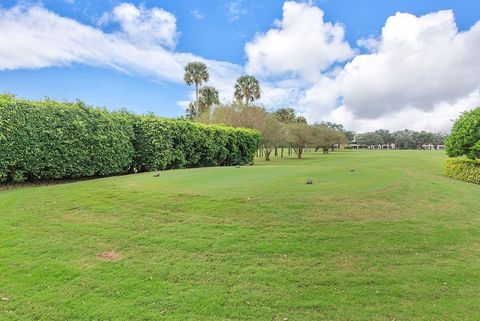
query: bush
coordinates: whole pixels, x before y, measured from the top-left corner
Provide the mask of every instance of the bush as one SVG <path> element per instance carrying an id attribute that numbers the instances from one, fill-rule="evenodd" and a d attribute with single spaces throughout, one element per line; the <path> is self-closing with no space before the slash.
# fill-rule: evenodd
<path id="1" fill-rule="evenodd" d="M 480 158 L 480 106 L 472 111 L 463 113 L 461 117 L 457 119 L 448 138 L 446 139 L 445 146 L 447 154 L 451 157 L 457 157 L 466 156 L 471 159 L 476 159 Z"/>
<path id="2" fill-rule="evenodd" d="M 480 160 L 474 160 L 462 158 L 451 158 L 446 160 L 444 169 L 447 176 L 468 182 L 480 184 Z"/>
<path id="3" fill-rule="evenodd" d="M 0 95 L 0 182 L 17 182 L 47 179 L 73 178 L 122 174 L 137 170 L 142 171 L 189 167 L 216 166 L 251 163 L 261 137 L 255 130 L 229 128 L 222 126 L 209 126 L 181 120 L 172 120 L 149 116 L 139 116 L 122 112 L 110 112 L 104 109 L 90 107 L 81 102 L 71 103 L 61 103 L 49 100 L 37 102 L 17 99 L 10 95 Z"/>
<path id="4" fill-rule="evenodd" d="M 5 181 L 19 182 L 29 180 L 71 178 L 76 178 L 90 176 L 104 176 L 128 172 L 131 166 L 134 151 L 132 146 L 133 130 L 130 119 L 121 113 L 112 113 L 103 109 L 91 108 L 80 102 L 74 103 L 60 103 L 48 100 L 37 102 L 16 99 L 11 96 L 0 96 L 0 182 Z"/>
<path id="5" fill-rule="evenodd" d="M 136 153 L 136 165 L 139 170 L 146 171 L 191 167 L 224 166 L 251 163 L 260 140 L 260 135 L 255 131 L 247 129 L 232 128 L 221 126 L 205 125 L 183 120 L 171 120 L 148 116 L 138 117 L 135 127 Z"/>

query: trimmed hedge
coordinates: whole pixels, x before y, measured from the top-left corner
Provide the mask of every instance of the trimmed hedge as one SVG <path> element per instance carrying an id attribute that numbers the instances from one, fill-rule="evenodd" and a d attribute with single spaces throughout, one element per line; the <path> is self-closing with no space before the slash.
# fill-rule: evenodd
<path id="1" fill-rule="evenodd" d="M 260 135 L 255 131 L 247 129 L 241 129 L 215 125 L 207 125 L 181 120 L 170 120 L 147 116 L 143 116 L 138 118 L 135 128 L 136 146 L 137 153 L 136 158 L 136 165 L 139 170 L 146 171 L 169 169 L 187 167 L 196 167 L 242 165 L 251 163 L 260 141 Z"/>
<path id="2" fill-rule="evenodd" d="M 480 160 L 474 160 L 462 158 L 451 158 L 446 160 L 444 170 L 446 175 L 453 178 L 473 183 L 480 184 Z"/>
<path id="3" fill-rule="evenodd" d="M 80 102 L 74 103 L 60 103 L 48 100 L 39 102 L 20 100 L 10 96 L 0 96 L 0 182 L 9 181 L 17 182 L 47 179 L 74 178 L 93 176 L 104 176 L 125 173 L 131 168 L 134 152 L 132 143 L 133 135 L 132 121 L 127 117 L 119 113 L 111 113 L 103 109 L 91 108 Z"/>
<path id="4" fill-rule="evenodd" d="M 114 175 L 134 172 L 187 167 L 218 166 L 251 163 L 260 139 L 258 132 L 246 129 L 238 129 L 221 126 L 209 126 L 181 120 L 171 120 L 150 116 L 139 116 L 122 112 L 110 112 L 104 109 L 90 107 L 81 102 L 71 103 L 62 103 L 49 100 L 41 101 L 30 101 L 18 99 L 11 95 L 0 95 L 0 182 L 17 182 L 50 179 L 73 178 Z"/>

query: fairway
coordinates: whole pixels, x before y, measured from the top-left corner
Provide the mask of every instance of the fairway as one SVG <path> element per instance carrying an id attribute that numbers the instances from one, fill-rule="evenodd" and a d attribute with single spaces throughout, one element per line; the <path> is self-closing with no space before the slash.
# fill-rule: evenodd
<path id="1" fill-rule="evenodd" d="M 0 191 L 0 320 L 289 320 L 480 320 L 480 186 L 448 178 L 443 175 L 444 151 L 350 151 L 344 150 L 325 155 L 321 153 L 306 153 L 303 159 L 272 157 L 271 163 L 257 159 L 254 166 L 205 168 L 164 171 L 157 177 L 150 173 L 105 178 L 58 185 L 23 187 Z M 304 184 L 310 177 L 314 185 Z"/>

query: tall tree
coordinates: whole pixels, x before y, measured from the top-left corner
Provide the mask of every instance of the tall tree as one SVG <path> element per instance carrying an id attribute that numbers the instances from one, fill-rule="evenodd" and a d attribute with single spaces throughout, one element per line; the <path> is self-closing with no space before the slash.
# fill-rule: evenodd
<path id="1" fill-rule="evenodd" d="M 207 67 L 205 63 L 201 62 L 192 62 L 187 64 L 185 68 L 184 81 L 189 85 L 195 84 L 196 99 L 195 103 L 196 109 L 196 114 L 198 114 L 199 108 L 199 88 L 201 85 L 209 80 L 209 75 Z"/>
<path id="2" fill-rule="evenodd" d="M 245 100 L 245 105 L 246 103 L 247 107 L 250 102 L 254 102 L 256 99 L 260 99 L 260 88 L 259 81 L 254 77 L 249 75 L 245 75 L 238 78 L 234 87 L 234 97 L 239 101 Z"/>
<path id="3" fill-rule="evenodd" d="M 215 87 L 211 86 L 203 86 L 199 91 L 199 112 L 200 114 L 207 111 L 210 111 L 211 107 L 220 103 L 219 99 L 219 95 L 218 91 Z"/>

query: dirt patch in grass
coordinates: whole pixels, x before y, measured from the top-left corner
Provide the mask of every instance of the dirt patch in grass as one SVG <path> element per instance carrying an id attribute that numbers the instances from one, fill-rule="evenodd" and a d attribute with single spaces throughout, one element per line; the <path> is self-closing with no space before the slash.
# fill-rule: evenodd
<path id="1" fill-rule="evenodd" d="M 104 261 L 117 261 L 121 259 L 122 258 L 120 254 L 120 253 L 117 252 L 113 250 L 109 250 L 111 251 L 105 251 L 97 254 L 97 257 Z"/>

